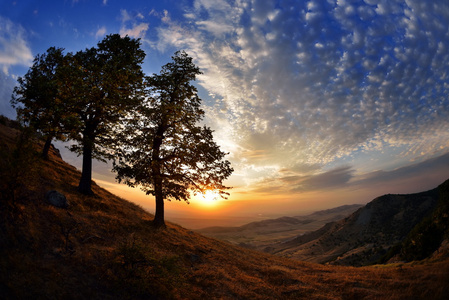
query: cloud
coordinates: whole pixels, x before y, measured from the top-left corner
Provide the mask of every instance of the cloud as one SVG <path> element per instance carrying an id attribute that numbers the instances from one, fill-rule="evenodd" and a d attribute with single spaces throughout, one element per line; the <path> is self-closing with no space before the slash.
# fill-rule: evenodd
<path id="1" fill-rule="evenodd" d="M 297 186 L 292 189 L 294 191 L 307 191 L 316 190 L 321 191 L 330 188 L 343 188 L 350 180 L 353 176 L 354 170 L 350 167 L 341 167 L 323 173 L 311 176 L 306 177 L 301 179 L 297 182 Z"/>
<path id="2" fill-rule="evenodd" d="M 209 21 L 200 21 L 196 23 L 198 26 L 198 27 L 211 33 L 216 36 L 219 36 L 233 29 L 232 27 L 226 24 L 219 24 L 215 22 Z"/>
<path id="3" fill-rule="evenodd" d="M 15 65 L 30 66 L 33 60 L 33 56 L 28 44 L 26 40 L 26 34 L 24 29 L 20 25 L 16 25 L 8 19 L 0 16 L 0 66 L 4 74 L 8 75 L 10 67 Z"/>
<path id="4" fill-rule="evenodd" d="M 286 194 L 290 195 L 314 191 L 324 191 L 328 189 L 339 188 L 347 188 L 351 179 L 354 177 L 354 170 L 348 166 L 336 168 L 325 172 L 310 175 L 302 176 L 288 170 L 284 170 L 277 174 L 281 176 L 271 176 L 253 184 L 251 192 L 256 193 L 271 193 Z"/>
<path id="5" fill-rule="evenodd" d="M 15 85 L 16 85 L 16 81 L 10 76 L 5 75 L 4 73 L 0 72 L 0 110 L 1 114 L 9 118 L 14 119 L 15 119 L 16 115 L 15 111 L 12 107 L 10 103 L 11 96 Z"/>
<path id="6" fill-rule="evenodd" d="M 105 26 L 101 26 L 103 27 L 99 28 L 95 34 L 95 38 L 97 38 L 97 39 L 104 36 L 106 34 L 106 30 L 107 31 Z"/>
<path id="7" fill-rule="evenodd" d="M 120 10 L 121 14 L 121 22 L 124 23 L 129 21 L 133 19 L 130 15 L 126 9 L 122 9 Z"/>
<path id="8" fill-rule="evenodd" d="M 445 180 L 449 179 L 449 153 L 445 153 L 445 154 L 403 167 L 398 168 L 390 171 L 375 171 L 360 176 L 351 183 L 351 186 L 356 187 L 387 185 L 392 183 L 396 185 L 400 182 L 414 182 L 415 188 L 419 190 L 422 190 L 429 187 L 433 188 L 432 184 L 436 181 L 441 183 Z"/>
<path id="9" fill-rule="evenodd" d="M 145 37 L 147 31 L 148 31 L 149 27 L 149 23 L 135 21 L 144 19 L 144 16 L 140 13 L 135 14 L 135 16 L 132 16 L 127 10 L 123 9 L 121 11 L 121 19 L 122 25 L 120 30 L 120 34 L 121 36 L 125 36 L 127 35 L 134 38 L 141 38 Z M 130 27 L 128 23 L 132 23 Z"/>
<path id="10" fill-rule="evenodd" d="M 265 165 L 280 170 L 293 165 L 303 166 L 336 164 L 340 160 L 367 160 L 375 154 L 393 164 L 399 159 L 406 163 L 418 158 L 423 159 L 440 155 L 449 147 L 449 100 L 449 76 L 446 69 L 449 64 L 449 2 L 439 1 L 430 3 L 417 0 L 401 1 L 311 1 L 294 3 L 259 0 L 235 2 L 198 0 L 185 14 L 187 23 L 169 22 L 160 27 L 158 45 L 161 50 L 170 48 L 185 49 L 191 54 L 204 73 L 198 81 L 212 96 L 217 104 L 207 111 L 207 122 L 216 129 L 216 137 L 234 144 L 232 156 L 242 169 L 251 170 L 251 166 Z M 309 186 L 321 186 L 315 179 L 331 183 L 334 174 L 341 175 L 343 182 L 351 178 L 352 170 L 360 167 L 351 164 L 351 168 L 328 174 L 322 168 L 321 173 L 330 177 L 315 177 L 318 172 L 304 169 L 301 176 L 310 176 Z"/>
<path id="11" fill-rule="evenodd" d="M 139 38 L 144 37 L 149 27 L 149 24 L 147 23 L 139 23 L 141 24 L 136 24 L 132 27 L 130 28 L 122 27 L 120 30 L 120 34 L 121 36 L 125 36 L 127 35 L 134 38 Z"/>

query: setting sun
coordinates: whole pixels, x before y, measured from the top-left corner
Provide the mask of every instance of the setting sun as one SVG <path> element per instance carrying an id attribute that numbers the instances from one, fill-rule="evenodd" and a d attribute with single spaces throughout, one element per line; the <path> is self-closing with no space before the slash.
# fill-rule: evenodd
<path id="1" fill-rule="evenodd" d="M 208 190 L 203 194 L 199 194 L 197 198 L 198 199 L 200 204 L 206 206 L 213 206 L 217 204 L 218 203 L 219 195 L 216 191 L 212 190 Z"/>

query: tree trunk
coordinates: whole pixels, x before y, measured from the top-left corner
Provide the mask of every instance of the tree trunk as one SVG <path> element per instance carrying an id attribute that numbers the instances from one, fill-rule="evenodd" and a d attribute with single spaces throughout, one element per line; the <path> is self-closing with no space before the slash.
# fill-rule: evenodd
<path id="1" fill-rule="evenodd" d="M 88 195 L 92 195 L 93 193 L 91 189 L 92 173 L 92 144 L 90 141 L 86 142 L 85 140 L 83 147 L 83 154 L 82 173 L 79 185 L 78 190 L 80 193 Z"/>
<path id="2" fill-rule="evenodd" d="M 48 135 L 45 143 L 44 146 L 42 153 L 42 157 L 46 160 L 50 159 L 49 158 L 49 155 L 48 155 L 51 144 L 51 142 L 53 138 L 50 134 L 49 137 Z"/>
<path id="3" fill-rule="evenodd" d="M 156 207 L 155 216 L 153 221 L 153 225 L 157 228 L 165 228 L 166 226 L 164 216 L 164 200 L 162 190 L 162 181 L 160 178 L 156 178 L 155 183 L 155 197 Z"/>
<path id="4" fill-rule="evenodd" d="M 162 124 L 158 126 L 157 132 L 155 137 L 153 141 L 152 166 L 153 179 L 154 181 L 155 197 L 156 206 L 155 217 L 153 221 L 153 225 L 157 228 L 166 228 L 164 217 L 164 204 L 163 185 L 161 169 L 160 150 L 164 137 L 164 133 L 166 129 L 164 125 L 162 125 L 166 123 L 162 120 Z"/>

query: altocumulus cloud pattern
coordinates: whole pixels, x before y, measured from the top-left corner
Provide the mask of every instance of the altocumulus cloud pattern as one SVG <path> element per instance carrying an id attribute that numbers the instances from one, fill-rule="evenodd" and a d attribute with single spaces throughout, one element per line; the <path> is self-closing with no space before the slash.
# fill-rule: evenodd
<path id="1" fill-rule="evenodd" d="M 194 0 L 173 2 L 164 0 L 155 2 L 137 1 L 122 4 L 106 1 L 91 3 L 82 1 L 58 2 L 54 11 L 43 5 L 31 13 L 25 4 L 22 18 L 14 18 L 21 2 L 5 6 L 11 13 L 8 18 L 0 16 L 0 85 L 0 97 L 8 99 L 13 85 L 11 77 L 16 66 L 29 66 L 33 56 L 29 48 L 34 40 L 31 30 L 49 30 L 37 39 L 48 47 L 53 46 L 54 40 L 41 41 L 49 32 L 56 38 L 71 37 L 57 42 L 70 50 L 71 40 L 88 44 L 111 32 L 141 38 L 149 60 L 155 61 L 161 55 L 170 55 L 176 50 L 185 49 L 203 72 L 198 81 L 206 109 L 206 124 L 216 130 L 215 137 L 225 151 L 230 151 L 229 157 L 235 169 L 232 185 L 270 193 L 307 191 L 371 181 L 380 176 L 410 174 L 412 164 L 433 174 L 427 167 L 440 165 L 441 178 L 447 178 L 449 139 L 449 1 L 445 0 L 281 0 Z M 80 22 L 80 16 L 89 15 L 93 7 L 101 12 L 92 23 Z M 10 108 L 0 103 L 4 111 Z M 74 44 L 75 49 L 80 49 L 80 44 Z"/>
<path id="2" fill-rule="evenodd" d="M 405 149 L 404 155 L 412 156 L 448 147 L 448 113 L 449 17 L 449 3 L 445 1 L 376 1 L 372 0 L 358 1 L 210 1 L 195 1 L 194 8 L 184 15 L 190 22 L 183 25 L 167 20 L 166 26 L 159 29 L 160 47 L 170 46 L 185 47 L 194 52 L 205 71 L 201 84 L 219 99 L 212 118 L 232 125 L 234 138 L 239 140 L 239 150 L 254 165 L 262 158 L 272 160 L 274 164 L 286 164 L 286 154 L 290 159 L 288 165 L 296 165 L 301 169 L 332 162 L 337 158 L 369 151 L 385 151 L 398 148 Z"/>

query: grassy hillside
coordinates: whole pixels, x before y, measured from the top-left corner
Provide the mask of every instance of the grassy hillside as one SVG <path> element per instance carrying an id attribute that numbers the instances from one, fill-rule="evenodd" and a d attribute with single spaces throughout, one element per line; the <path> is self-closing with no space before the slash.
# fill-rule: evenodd
<path id="1" fill-rule="evenodd" d="M 326 266 L 290 260 L 241 248 L 203 236 L 170 223 L 167 229 L 157 230 L 150 225 L 153 216 L 137 206 L 120 198 L 93 184 L 94 197 L 81 195 L 76 191 L 80 174 L 75 168 L 65 163 L 53 149 L 49 161 L 41 160 L 31 144 L 27 143 L 25 138 L 16 148 L 18 132 L 0 124 L 1 177 L 0 228 L 0 299 L 7 299 L 262 299 L 426 299 L 443 299 L 449 292 L 449 262 L 445 260 L 386 266 L 361 268 Z M 67 209 L 57 208 L 46 203 L 43 196 L 50 190 L 57 190 L 66 196 L 70 204 Z"/>

